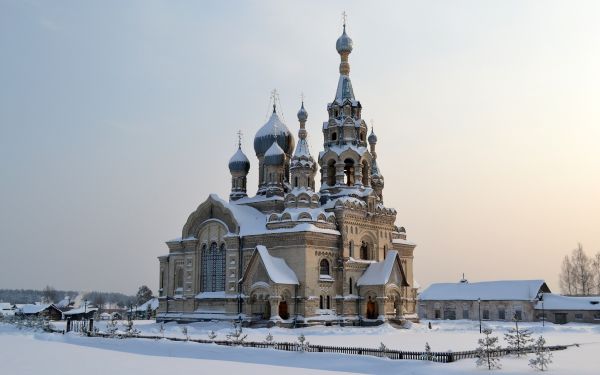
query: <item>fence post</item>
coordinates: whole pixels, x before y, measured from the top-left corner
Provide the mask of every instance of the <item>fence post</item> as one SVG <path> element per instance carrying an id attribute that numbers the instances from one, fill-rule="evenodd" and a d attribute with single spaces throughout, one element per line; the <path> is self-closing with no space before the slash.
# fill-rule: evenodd
<path id="1" fill-rule="evenodd" d="M 67 318 L 66 325 L 66 332 L 70 332 L 71 330 L 71 319 L 69 318 Z"/>
<path id="2" fill-rule="evenodd" d="M 454 362 L 454 356 L 452 351 L 449 351 L 447 357 L 447 362 L 449 363 Z"/>

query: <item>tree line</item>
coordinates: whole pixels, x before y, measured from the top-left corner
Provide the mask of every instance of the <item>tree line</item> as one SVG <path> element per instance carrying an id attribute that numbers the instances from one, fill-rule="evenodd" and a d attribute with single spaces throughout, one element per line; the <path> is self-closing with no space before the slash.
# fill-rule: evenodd
<path id="1" fill-rule="evenodd" d="M 578 244 L 577 248 L 572 251 L 571 255 L 565 255 L 562 262 L 561 271 L 559 278 L 561 290 L 563 294 L 577 296 L 596 295 L 600 295 L 600 251 L 590 257 L 585 253 L 581 244 Z"/>

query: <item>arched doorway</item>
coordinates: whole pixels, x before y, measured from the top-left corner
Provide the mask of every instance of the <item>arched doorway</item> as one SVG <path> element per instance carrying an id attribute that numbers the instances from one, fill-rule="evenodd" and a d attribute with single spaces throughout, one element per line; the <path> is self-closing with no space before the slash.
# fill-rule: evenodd
<path id="1" fill-rule="evenodd" d="M 349 186 L 353 186 L 354 184 L 354 172 L 355 174 L 354 167 L 354 160 L 353 160 L 349 158 L 344 160 L 344 173 L 346 176 L 346 185 Z"/>
<path id="2" fill-rule="evenodd" d="M 377 303 L 369 296 L 367 304 L 367 308 L 366 315 L 367 319 L 377 319 L 378 315 L 378 310 Z"/>
<path id="3" fill-rule="evenodd" d="M 271 307 L 268 298 L 268 296 L 264 304 L 262 319 L 266 320 L 270 319 L 271 315 Z"/>
<path id="4" fill-rule="evenodd" d="M 368 247 L 367 243 L 363 241 L 361 245 L 360 252 L 360 259 L 366 260 L 369 259 L 368 254 Z"/>
<path id="5" fill-rule="evenodd" d="M 289 315 L 287 301 L 284 300 L 279 303 L 278 314 L 281 318 L 285 320 L 289 319 Z"/>

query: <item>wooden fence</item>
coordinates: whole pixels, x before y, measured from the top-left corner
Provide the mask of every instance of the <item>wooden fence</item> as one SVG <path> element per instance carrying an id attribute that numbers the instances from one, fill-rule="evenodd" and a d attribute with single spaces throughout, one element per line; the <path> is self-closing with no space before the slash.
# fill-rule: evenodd
<path id="1" fill-rule="evenodd" d="M 146 335 L 120 335 L 116 336 L 97 332 L 89 335 L 108 338 L 112 337 L 123 338 L 136 338 L 158 340 L 162 339 L 185 342 L 186 341 L 204 344 L 213 344 L 225 346 L 235 346 L 270 349 L 295 352 L 330 353 L 353 355 L 364 355 L 384 358 L 388 358 L 394 360 L 427 360 L 442 363 L 448 363 L 463 359 L 476 358 L 478 354 L 477 350 L 453 352 L 438 352 L 404 351 L 388 349 L 336 346 L 317 345 L 309 344 L 302 345 L 298 343 L 282 342 L 257 342 L 247 341 L 239 342 L 224 340 L 218 340 L 190 339 L 175 337 L 152 336 Z M 509 349 L 499 349 L 491 352 L 491 357 L 499 357 L 518 353 Z M 547 349 L 553 351 L 566 349 L 568 346 L 548 346 Z M 533 348 L 529 347 L 521 351 L 521 353 L 529 353 L 533 352 Z"/>

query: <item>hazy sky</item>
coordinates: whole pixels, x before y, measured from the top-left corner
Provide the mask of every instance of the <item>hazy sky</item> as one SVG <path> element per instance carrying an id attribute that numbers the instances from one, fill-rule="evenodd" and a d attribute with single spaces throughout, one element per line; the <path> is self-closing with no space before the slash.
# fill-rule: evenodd
<path id="1" fill-rule="evenodd" d="M 423 287 L 433 282 L 457 281 L 463 272 L 471 281 L 507 278 L 543 278 L 558 292 L 557 275 L 563 255 L 581 242 L 588 253 L 600 251 L 600 7 L 599 1 L 424 1 L 414 2 L 288 1 L 222 2 L 172 1 L 0 1 L 0 288 L 41 288 L 49 283 L 57 288 L 133 292 L 143 283 L 156 290 L 158 279 L 158 256 L 168 252 L 164 241 L 179 236 L 187 217 L 212 191 L 227 198 L 230 182 L 227 161 L 235 150 L 235 133 L 239 128 L 246 134 L 242 146 L 252 163 L 248 189 L 255 194 L 257 181 L 252 138 L 267 117 L 270 90 L 279 89 L 286 125 L 297 133 L 296 113 L 302 90 L 309 115 L 307 127 L 314 156 L 322 147 L 320 128 L 337 85 L 339 57 L 334 46 L 341 31 L 340 12 L 348 11 L 348 32 L 356 44 L 350 60 L 354 92 L 363 105 L 363 118 L 375 121 L 379 165 L 385 177 L 384 203 L 399 210 L 397 224 L 406 227 L 410 239 L 418 243 L 415 253 L 415 277 Z"/>

